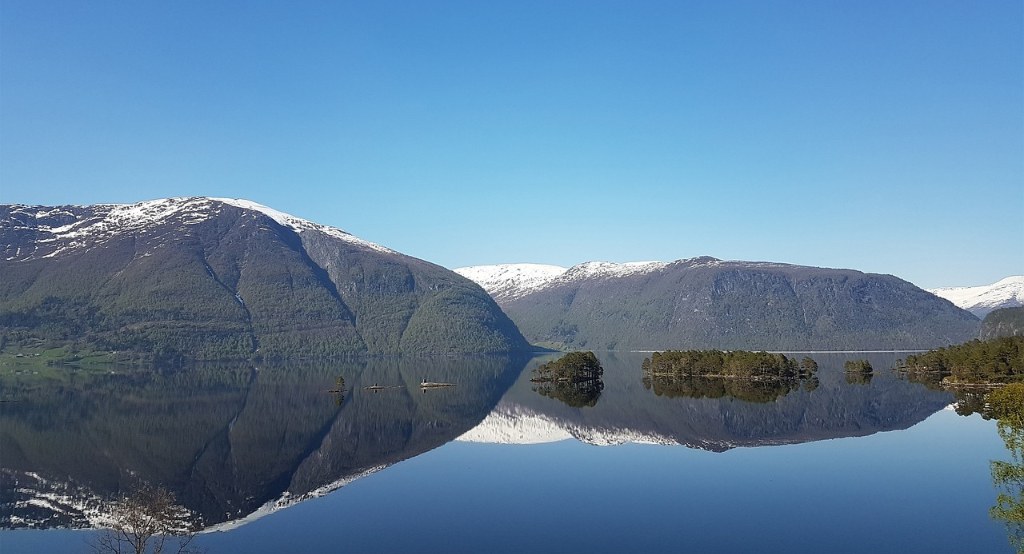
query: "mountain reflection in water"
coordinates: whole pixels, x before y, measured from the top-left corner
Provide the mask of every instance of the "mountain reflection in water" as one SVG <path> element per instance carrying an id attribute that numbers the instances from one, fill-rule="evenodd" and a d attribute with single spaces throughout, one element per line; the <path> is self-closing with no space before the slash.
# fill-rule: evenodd
<path id="1" fill-rule="evenodd" d="M 373 359 L 361 362 L 247 367 L 206 367 L 165 375 L 106 375 L 75 380 L 61 386 L 33 381 L 3 382 L 5 400 L 0 417 L 0 528 L 88 527 L 103 519 L 103 502 L 123 494 L 142 482 L 166 487 L 207 526 L 269 511 L 329 492 L 356 478 L 447 443 L 480 422 L 516 378 L 526 358 L 482 357 Z M 443 381 L 456 386 L 421 391 L 421 381 Z M 342 395 L 328 393 L 343 376 L 348 390 Z M 377 392 L 365 388 L 376 384 L 389 387 Z"/>
<path id="2" fill-rule="evenodd" d="M 526 370 L 484 422 L 461 439 L 476 442 L 534 443 L 571 438 L 599 445 L 639 442 L 682 445 L 720 452 L 738 446 L 758 446 L 794 443 L 871 434 L 875 432 L 908 428 L 951 403 L 953 395 L 901 380 L 889 369 L 900 355 L 895 353 L 811 354 L 820 366 L 814 379 L 773 384 L 705 379 L 666 385 L 645 377 L 640 369 L 644 353 L 603 353 L 600 357 L 604 369 L 604 390 L 594 406 L 575 408 L 532 391 Z M 868 384 L 849 384 L 844 377 L 843 363 L 853 357 L 868 358 L 879 375 Z"/>
<path id="3" fill-rule="evenodd" d="M 355 479 L 453 441 L 532 443 L 573 438 L 594 444 L 650 442 L 722 451 L 739 446 L 759 446 L 863 435 L 910 427 L 950 403 L 951 395 L 901 380 L 885 369 L 867 385 L 849 385 L 842 376 L 843 354 L 814 355 L 820 366 L 816 387 L 789 386 L 750 402 L 735 398 L 727 387 L 689 396 L 677 393 L 657 396 L 640 372 L 642 353 L 601 353 L 604 389 L 590 402 L 574 403 L 538 394 L 531 385 L 529 369 L 551 357 L 528 360 L 502 357 L 399 358 L 347 363 L 249 367 L 211 367 L 165 375 L 80 377 L 57 387 L 27 380 L 4 382 L 4 397 L 19 400 L 3 404 L 0 420 L 0 528 L 88 527 L 101 520 L 104 503 L 143 481 L 168 488 L 209 527 L 243 521 L 331 491 Z M 867 357 L 876 368 L 890 368 L 898 355 L 872 354 Z M 422 380 L 456 384 L 452 387 L 421 390 Z M 347 390 L 341 394 L 328 393 L 342 376 Z"/>

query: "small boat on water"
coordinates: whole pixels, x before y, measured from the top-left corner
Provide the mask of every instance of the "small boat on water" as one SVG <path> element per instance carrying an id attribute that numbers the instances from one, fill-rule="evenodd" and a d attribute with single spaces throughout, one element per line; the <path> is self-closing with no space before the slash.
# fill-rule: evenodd
<path id="1" fill-rule="evenodd" d="M 446 387 L 453 387 L 457 385 L 455 383 L 439 382 L 432 382 L 423 380 L 420 385 L 421 389 L 435 388 Z"/>
<path id="2" fill-rule="evenodd" d="M 396 385 L 387 386 L 383 385 L 374 384 L 374 385 L 363 387 L 364 390 L 375 391 L 394 389 L 401 388 L 400 386 Z"/>

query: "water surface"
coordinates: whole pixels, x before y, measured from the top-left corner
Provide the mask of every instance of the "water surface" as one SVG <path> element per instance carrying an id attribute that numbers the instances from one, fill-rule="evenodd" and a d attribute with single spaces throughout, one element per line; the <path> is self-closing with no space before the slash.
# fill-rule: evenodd
<path id="1" fill-rule="evenodd" d="M 390 552 L 751 552 L 1012 552 L 1003 526 L 987 517 L 996 495 L 988 462 L 1009 457 L 991 422 L 943 409 L 954 400 L 950 394 L 907 382 L 882 369 L 867 382 L 850 382 L 840 367 L 850 357 L 868 357 L 876 368 L 890 367 L 898 354 L 819 354 L 818 382 L 772 390 L 768 396 L 710 386 L 666 387 L 643 381 L 639 354 L 603 353 L 604 387 L 587 407 L 536 393 L 528 369 L 540 362 L 498 358 L 399 359 L 323 366 L 242 368 L 146 379 L 114 376 L 50 389 L 6 382 L 4 392 L 21 394 L 23 401 L 3 404 L 0 460 L 3 507 L 0 540 L 3 552 L 84 552 L 91 531 L 22 529 L 88 524 L 89 514 L 137 478 L 169 487 L 210 526 L 198 541 L 211 552 L 349 551 Z M 418 385 L 422 379 L 454 382 L 457 386 L 423 392 Z M 342 396 L 326 393 L 338 375 L 345 376 L 349 391 Z M 61 500 L 48 516 L 37 501 L 44 497 Z M 393 387 L 375 392 L 363 388 L 375 384 Z"/>

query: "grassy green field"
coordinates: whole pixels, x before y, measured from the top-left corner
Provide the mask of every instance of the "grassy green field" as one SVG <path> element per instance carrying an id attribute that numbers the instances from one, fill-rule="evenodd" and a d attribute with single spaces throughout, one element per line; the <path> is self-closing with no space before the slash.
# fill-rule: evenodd
<path id="1" fill-rule="evenodd" d="M 40 346 L 38 347 L 22 347 L 10 348 L 0 351 L 0 377 L 21 376 L 43 378 L 62 379 L 70 373 L 106 373 L 115 369 L 115 356 L 108 352 L 74 351 L 66 347 L 51 348 Z"/>

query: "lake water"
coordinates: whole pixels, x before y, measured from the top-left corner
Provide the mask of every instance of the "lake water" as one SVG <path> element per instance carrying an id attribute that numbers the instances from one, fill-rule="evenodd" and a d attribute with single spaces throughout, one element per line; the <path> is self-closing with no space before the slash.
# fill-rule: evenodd
<path id="1" fill-rule="evenodd" d="M 954 396 L 900 379 L 889 370 L 898 354 L 817 354 L 818 382 L 752 389 L 728 384 L 650 382 L 641 373 L 642 353 L 600 353 L 605 368 L 604 389 L 580 396 L 540 395 L 529 380 L 529 370 L 545 359 L 483 358 L 401 359 L 280 367 L 211 367 L 191 372 L 150 377 L 77 375 L 56 385 L 25 377 L 4 380 L 0 436 L 0 552 L 86 552 L 94 531 L 59 529 L 86 525 L 104 512 L 104 501 L 141 481 L 165 485 L 209 527 L 197 540 L 209 552 L 809 552 L 1012 553 L 1005 525 L 988 517 L 996 496 L 989 462 L 1011 459 L 992 421 L 947 410 Z M 868 358 L 877 370 L 869 382 L 848 382 L 841 364 L 852 357 Z M 455 383 L 454 387 L 420 391 L 422 379 Z M 346 379 L 345 395 L 327 393 L 339 375 Z"/>

